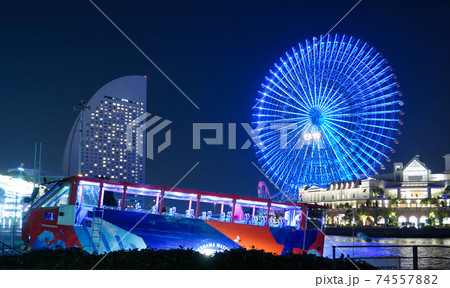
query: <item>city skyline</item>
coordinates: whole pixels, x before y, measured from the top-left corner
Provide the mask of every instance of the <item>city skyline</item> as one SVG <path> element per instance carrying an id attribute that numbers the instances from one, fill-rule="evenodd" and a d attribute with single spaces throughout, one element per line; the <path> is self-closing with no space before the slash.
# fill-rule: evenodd
<path id="1" fill-rule="evenodd" d="M 256 161 L 254 150 L 229 150 L 225 147 L 207 147 L 198 151 L 192 150 L 192 122 L 252 123 L 251 110 L 255 102 L 260 85 L 280 55 L 298 43 L 329 31 L 355 3 L 355 1 L 308 3 L 285 2 L 229 3 L 177 2 L 173 4 L 123 3 L 97 3 L 189 96 L 201 109 L 196 108 L 181 94 L 88 2 L 75 4 L 54 2 L 41 4 L 32 3 L 25 7 L 15 4 L 2 4 L 2 25 L 6 31 L 5 40 L 0 46 L 5 58 L 1 71 L 3 103 L 0 113 L 3 124 L 1 131 L 4 138 L 0 147 L 3 153 L 0 169 L 4 171 L 24 163 L 27 168 L 33 167 L 34 142 L 43 142 L 42 168 L 56 173 L 60 171 L 66 137 L 77 116 L 72 107 L 81 100 L 87 101 L 105 83 L 124 75 L 148 75 L 147 111 L 172 120 L 173 144 L 153 160 L 147 160 L 147 183 L 172 186 L 198 161 L 198 167 L 182 182 L 181 187 L 255 196 L 258 180 L 269 181 L 251 164 Z M 352 35 L 370 43 L 388 60 L 398 77 L 405 103 L 402 132 L 391 163 L 386 163 L 388 172 L 393 162 L 404 162 L 417 153 L 434 173 L 444 171 L 442 157 L 450 151 L 449 118 L 444 114 L 450 102 L 448 96 L 450 87 L 446 79 L 449 71 L 448 40 L 444 32 L 450 27 L 446 13 L 449 3 L 439 4 L 403 1 L 388 3 L 364 1 L 332 31 L 341 34 Z M 238 146 L 246 142 L 246 132 L 242 129 L 237 131 Z"/>

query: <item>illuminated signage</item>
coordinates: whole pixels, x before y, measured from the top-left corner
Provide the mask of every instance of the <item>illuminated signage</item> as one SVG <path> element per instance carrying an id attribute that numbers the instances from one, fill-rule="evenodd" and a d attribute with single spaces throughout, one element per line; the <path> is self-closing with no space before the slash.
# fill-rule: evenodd
<path id="1" fill-rule="evenodd" d="M 204 255 L 210 256 L 217 252 L 222 252 L 229 249 L 228 247 L 219 243 L 207 243 L 197 248 L 196 251 Z"/>

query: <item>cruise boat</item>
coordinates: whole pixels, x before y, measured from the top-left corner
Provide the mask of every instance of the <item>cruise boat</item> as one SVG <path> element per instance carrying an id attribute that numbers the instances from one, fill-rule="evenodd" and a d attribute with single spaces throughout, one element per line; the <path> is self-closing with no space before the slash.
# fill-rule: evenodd
<path id="1" fill-rule="evenodd" d="M 24 216 L 22 234 L 23 241 L 34 249 L 49 249 L 79 247 L 91 253 L 102 253 L 124 249 L 191 249 L 207 255 L 233 248 L 260 249 L 280 255 L 290 253 L 312 253 L 323 256 L 324 239 L 323 228 L 326 207 L 302 203 L 291 203 L 259 198 L 159 186 L 120 182 L 111 180 L 74 176 L 63 179 L 55 184 L 48 192 L 34 203 Z"/>

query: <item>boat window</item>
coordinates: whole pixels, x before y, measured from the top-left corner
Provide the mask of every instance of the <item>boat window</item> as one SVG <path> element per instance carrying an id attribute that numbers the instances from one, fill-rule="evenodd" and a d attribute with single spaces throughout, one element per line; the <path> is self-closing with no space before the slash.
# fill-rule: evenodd
<path id="1" fill-rule="evenodd" d="M 267 221 L 268 209 L 267 210 L 268 204 L 266 203 L 257 201 L 241 200 L 237 199 L 235 207 L 234 219 L 234 223 L 250 224 L 251 225 L 266 226 Z"/>
<path id="2" fill-rule="evenodd" d="M 306 229 L 309 230 L 322 230 L 323 228 L 323 221 L 325 210 L 315 207 L 308 207 L 308 212 L 307 225 Z"/>
<path id="3" fill-rule="evenodd" d="M 159 214 L 159 204 L 161 197 L 161 190 L 145 188 L 141 187 L 136 187 L 128 186 L 127 189 L 125 199 L 125 210 L 129 211 L 133 211 L 147 213 L 149 212 L 153 214 Z"/>
<path id="4" fill-rule="evenodd" d="M 202 195 L 200 199 L 199 212 L 199 219 L 220 221 L 227 222 L 231 222 L 233 202 L 233 198 L 218 197 L 216 196 Z"/>
<path id="5" fill-rule="evenodd" d="M 116 185 L 105 183 L 104 182 L 103 189 L 104 190 L 103 195 L 102 204 L 104 208 L 108 209 L 121 210 L 122 202 L 123 201 L 124 187 L 123 185 Z"/>
<path id="6" fill-rule="evenodd" d="M 164 191 L 164 198 L 162 203 L 163 207 L 162 211 L 163 215 L 174 216 L 178 217 L 195 218 L 196 217 L 197 195 L 196 193 L 187 193 L 175 191 Z"/>
<path id="7" fill-rule="evenodd" d="M 55 184 L 49 189 L 49 191 L 44 194 L 41 198 L 32 205 L 32 208 L 38 207 L 52 195 L 54 194 L 52 193 L 60 187 L 60 186 L 64 184 L 64 182 L 59 182 Z"/>
<path id="8" fill-rule="evenodd" d="M 61 183 L 45 201 L 44 200 L 40 206 L 44 208 L 49 207 L 55 207 L 64 206 L 69 204 L 69 199 L 71 183 Z"/>
<path id="9" fill-rule="evenodd" d="M 78 188 L 77 194 L 77 198 L 76 202 L 77 204 L 81 203 L 81 206 L 86 207 L 97 207 L 100 194 L 100 184 L 95 182 L 84 181 L 80 181 Z"/>
<path id="10" fill-rule="evenodd" d="M 276 203 L 272 203 L 271 206 L 269 216 L 269 226 L 272 227 L 295 229 L 299 230 L 302 217 L 301 206 L 294 206 L 283 204 Z"/>

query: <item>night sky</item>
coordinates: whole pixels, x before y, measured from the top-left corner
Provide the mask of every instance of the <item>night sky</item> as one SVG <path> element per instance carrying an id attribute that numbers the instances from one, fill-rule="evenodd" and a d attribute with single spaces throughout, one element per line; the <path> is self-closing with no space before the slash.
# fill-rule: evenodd
<path id="1" fill-rule="evenodd" d="M 255 196 L 258 180 L 267 180 L 250 162 L 257 162 L 254 149 L 228 151 L 226 146 L 202 146 L 202 150 L 192 150 L 192 122 L 213 122 L 236 123 L 252 121 L 252 109 L 260 86 L 268 72 L 284 53 L 300 42 L 327 33 L 358 1 L 99 1 L 94 2 L 198 105 L 199 111 L 178 91 L 157 70 L 88 0 L 82 1 L 0 1 L 0 93 L 2 101 L 0 107 L 0 173 L 25 162 L 26 168 L 33 168 L 34 142 L 43 142 L 43 169 L 56 174 L 61 174 L 63 153 L 68 134 L 77 116 L 72 107 L 82 99 L 86 101 L 107 82 L 125 75 L 148 75 L 148 112 L 172 121 L 172 145 L 147 163 L 147 183 L 172 186 L 196 163 L 201 162 L 179 187 Z M 443 155 L 450 152 L 449 22 L 450 1 L 373 1 L 363 0 L 332 32 L 361 38 L 376 48 L 389 62 L 398 77 L 405 104 L 402 131 L 386 172 L 392 171 L 392 162 L 407 162 L 417 153 L 435 174 L 445 169 Z M 238 148 L 246 141 L 246 131 L 238 126 Z"/>

